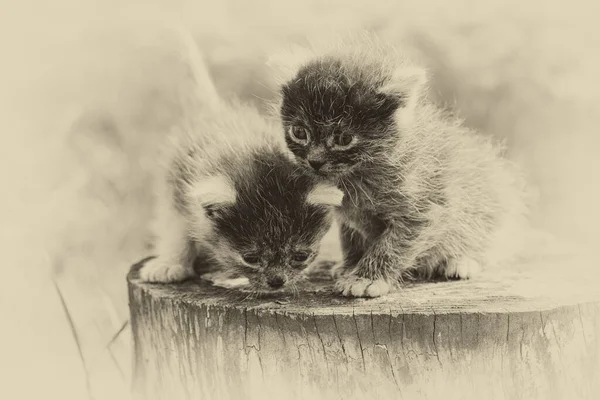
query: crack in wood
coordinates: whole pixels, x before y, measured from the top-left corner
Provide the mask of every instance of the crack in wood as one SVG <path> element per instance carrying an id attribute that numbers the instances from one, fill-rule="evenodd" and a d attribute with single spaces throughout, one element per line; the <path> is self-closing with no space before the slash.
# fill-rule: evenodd
<path id="1" fill-rule="evenodd" d="M 363 368 L 366 372 L 366 363 L 365 361 L 364 352 L 361 340 L 357 322 L 355 314 L 353 309 L 352 318 L 353 318 L 356 330 L 356 334 L 361 354 L 362 362 L 363 364 Z"/>
<path id="2" fill-rule="evenodd" d="M 432 338 L 435 355 L 441 367 L 442 366 L 443 368 L 443 364 L 441 361 L 437 344 L 436 333 L 436 329 L 437 315 L 433 309 L 433 331 Z"/>
<path id="3" fill-rule="evenodd" d="M 401 392 L 399 384 L 395 374 L 394 367 L 390 353 L 387 344 L 378 343 L 375 332 L 373 314 L 371 309 L 370 315 L 371 325 L 371 329 L 374 340 L 374 345 L 384 349 L 386 353 L 389 364 L 391 374 L 394 382 L 399 392 Z M 388 335 L 391 339 L 391 336 L 389 335 L 391 327 L 391 312 L 389 315 L 390 317 L 388 325 Z"/>
<path id="4" fill-rule="evenodd" d="M 316 317 L 314 313 L 312 313 L 313 321 L 317 336 L 319 339 L 321 343 L 322 348 L 325 360 L 325 361 L 327 364 L 327 368 L 329 369 L 328 361 L 327 356 L 327 351 L 325 347 L 325 345 L 319 331 L 316 320 Z"/>
<path id="5" fill-rule="evenodd" d="M 283 330 L 280 324 L 279 319 L 279 314 L 276 312 L 274 312 L 274 316 L 278 329 L 281 334 L 284 345 L 286 345 L 286 338 Z"/>
<path id="6" fill-rule="evenodd" d="M 348 357 L 343 341 L 342 337 L 341 337 L 339 329 L 336 321 L 335 314 L 332 314 L 332 316 L 336 332 L 338 340 L 342 349 L 342 351 L 346 359 L 346 361 L 348 361 Z"/>

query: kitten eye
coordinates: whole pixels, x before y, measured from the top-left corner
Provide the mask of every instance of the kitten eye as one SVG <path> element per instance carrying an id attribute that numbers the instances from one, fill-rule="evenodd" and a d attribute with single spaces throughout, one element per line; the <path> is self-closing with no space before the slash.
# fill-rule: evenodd
<path id="1" fill-rule="evenodd" d="M 305 252 L 297 252 L 292 255 L 292 259 L 297 262 L 304 262 L 309 258 L 309 254 Z"/>
<path id="2" fill-rule="evenodd" d="M 255 264 L 259 263 L 260 259 L 259 256 L 253 253 L 242 254 L 242 258 L 244 261 L 245 262 L 249 264 Z"/>
<path id="3" fill-rule="evenodd" d="M 309 136 L 308 132 L 305 128 L 298 126 L 291 126 L 289 129 L 290 136 L 294 139 L 298 141 L 302 141 L 303 142 L 308 141 Z"/>
<path id="4" fill-rule="evenodd" d="M 350 145 L 353 141 L 354 140 L 354 136 L 350 134 L 346 133 L 344 133 L 336 137 L 334 144 L 341 147 L 345 147 Z"/>

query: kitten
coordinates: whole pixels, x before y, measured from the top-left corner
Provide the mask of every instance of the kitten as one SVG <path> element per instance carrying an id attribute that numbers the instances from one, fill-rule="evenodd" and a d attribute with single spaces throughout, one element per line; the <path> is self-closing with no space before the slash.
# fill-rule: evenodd
<path id="1" fill-rule="evenodd" d="M 280 73 L 280 97 L 275 107 L 283 122 L 286 143 L 300 165 L 324 181 L 337 185 L 345 194 L 337 213 L 344 258 L 336 288 L 345 296 L 374 297 L 386 294 L 406 277 L 420 275 L 428 277 L 439 273 L 451 278 L 468 278 L 485 266 L 508 260 L 518 252 L 521 235 L 527 225 L 528 204 L 524 181 L 518 168 L 502 156 L 503 148 L 464 126 L 458 118 L 428 101 L 426 95 L 427 74 L 424 69 L 412 63 L 389 46 L 368 35 L 339 42 L 321 51 L 315 46 L 273 56 L 268 64 Z"/>
<path id="2" fill-rule="evenodd" d="M 182 43 L 186 43 L 189 56 L 190 83 L 181 99 L 187 108 L 185 118 L 173 131 L 163 154 L 164 160 L 156 186 L 155 248 L 159 256 L 141 268 L 140 279 L 147 282 L 177 282 L 194 275 L 193 263 L 199 257 L 235 276 L 241 275 L 247 278 L 252 289 L 257 291 L 282 289 L 302 279 L 302 272 L 317 256 L 321 239 L 329 229 L 332 221 L 331 208 L 340 204 L 343 194 L 333 185 L 320 182 L 302 171 L 292 162 L 279 133 L 281 127 L 259 115 L 257 110 L 234 101 L 225 101 L 219 98 L 193 40 L 182 33 Z"/>

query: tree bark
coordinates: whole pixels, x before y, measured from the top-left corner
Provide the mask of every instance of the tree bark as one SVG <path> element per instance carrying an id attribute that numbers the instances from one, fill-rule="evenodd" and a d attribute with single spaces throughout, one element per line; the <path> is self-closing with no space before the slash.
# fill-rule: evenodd
<path id="1" fill-rule="evenodd" d="M 331 284 L 324 278 L 316 278 L 294 298 L 283 295 L 257 299 L 244 299 L 245 294 L 219 288 L 199 279 L 175 285 L 143 284 L 138 281 L 138 271 L 144 261 L 133 267 L 128 277 L 131 319 L 134 342 L 134 393 L 141 399 L 266 399 L 272 396 L 279 399 L 471 399 L 475 400 L 512 399 L 535 400 L 596 399 L 600 390 L 600 294 L 584 288 L 580 296 L 558 296 L 552 299 L 542 292 L 527 297 L 518 290 L 524 276 L 483 278 L 470 281 L 432 282 L 408 285 L 399 293 L 373 300 L 341 298 L 331 293 Z M 556 283 L 541 278 L 540 285 Z"/>

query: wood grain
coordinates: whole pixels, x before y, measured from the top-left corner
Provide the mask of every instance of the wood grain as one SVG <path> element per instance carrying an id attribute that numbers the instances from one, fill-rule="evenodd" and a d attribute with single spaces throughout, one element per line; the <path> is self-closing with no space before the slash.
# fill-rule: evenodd
<path id="1" fill-rule="evenodd" d="M 331 282 L 318 270 L 296 296 L 285 294 L 249 300 L 244 293 L 218 288 L 198 279 L 176 285 L 141 284 L 136 275 L 143 261 L 133 267 L 128 277 L 132 331 L 134 339 L 134 390 L 140 399 L 264 399 L 270 396 L 286 399 L 439 399 L 595 399 L 600 391 L 600 292 L 583 277 L 578 280 L 559 279 L 534 268 L 485 275 L 472 281 L 415 283 L 386 298 L 368 300 L 340 298 L 331 293 Z"/>

